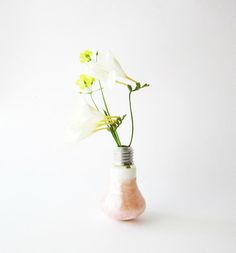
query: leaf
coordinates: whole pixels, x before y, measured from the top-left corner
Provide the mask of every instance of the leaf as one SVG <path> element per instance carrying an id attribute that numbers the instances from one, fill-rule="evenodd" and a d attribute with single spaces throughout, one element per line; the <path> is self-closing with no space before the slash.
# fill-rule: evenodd
<path id="1" fill-rule="evenodd" d="M 127 115 L 128 114 L 126 114 L 122 116 L 122 122 L 124 120 Z"/>

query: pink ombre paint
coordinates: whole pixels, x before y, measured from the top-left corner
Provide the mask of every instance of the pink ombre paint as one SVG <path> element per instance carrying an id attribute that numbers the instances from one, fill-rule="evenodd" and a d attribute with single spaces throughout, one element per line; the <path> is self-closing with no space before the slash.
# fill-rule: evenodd
<path id="1" fill-rule="evenodd" d="M 136 168 L 134 165 L 128 166 L 122 165 L 124 166 L 114 166 L 111 168 L 110 181 L 109 189 L 107 194 L 103 200 L 102 206 L 105 213 L 111 217 L 117 220 L 130 220 L 134 219 L 143 213 L 145 209 L 145 201 L 138 188 L 136 181 Z"/>

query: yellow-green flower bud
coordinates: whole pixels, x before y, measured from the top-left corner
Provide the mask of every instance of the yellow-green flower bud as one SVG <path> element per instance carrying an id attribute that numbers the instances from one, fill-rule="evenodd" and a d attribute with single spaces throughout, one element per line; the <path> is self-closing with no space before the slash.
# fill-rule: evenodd
<path id="1" fill-rule="evenodd" d="M 83 74 L 81 76 L 80 74 L 80 79 L 76 81 L 76 84 L 79 86 L 80 90 L 83 90 L 91 87 L 95 80 L 96 82 L 96 79 L 94 77 Z"/>
<path id="2" fill-rule="evenodd" d="M 88 62 L 92 60 L 92 56 L 93 52 L 90 50 L 83 50 L 85 51 L 81 52 L 80 57 L 80 62 L 83 63 Z"/>

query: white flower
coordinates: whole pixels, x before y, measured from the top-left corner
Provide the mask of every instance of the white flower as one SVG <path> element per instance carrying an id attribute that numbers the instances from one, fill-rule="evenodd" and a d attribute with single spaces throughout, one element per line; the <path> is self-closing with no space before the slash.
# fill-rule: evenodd
<path id="1" fill-rule="evenodd" d="M 95 77 L 97 79 L 101 81 L 103 86 L 107 86 L 114 85 L 118 80 L 123 79 L 129 79 L 128 75 L 125 72 L 118 61 L 113 55 L 110 51 L 99 51 L 97 57 L 97 61 L 92 63 L 91 63 L 90 67 L 91 75 Z"/>
<path id="2" fill-rule="evenodd" d="M 98 131 L 107 128 L 104 128 L 105 124 L 106 116 L 90 105 L 86 103 L 81 103 L 76 106 L 76 110 L 71 120 L 69 127 L 67 127 L 66 132 L 66 141 L 71 142 L 80 141 Z"/>

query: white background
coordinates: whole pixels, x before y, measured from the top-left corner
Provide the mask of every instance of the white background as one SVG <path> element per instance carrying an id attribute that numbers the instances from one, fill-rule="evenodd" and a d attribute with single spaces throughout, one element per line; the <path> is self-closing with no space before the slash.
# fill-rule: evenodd
<path id="1" fill-rule="evenodd" d="M 236 186 L 235 157 L 235 121 L 233 117 L 235 112 L 235 66 L 236 46 L 235 26 L 236 2 L 232 0 L 198 0 L 174 1 L 154 0 L 130 1 L 40 0 L 0 0 L 0 221 L 0 253 L 58 253 L 155 252 L 208 253 L 235 252 L 236 219 L 235 196 Z M 106 188 L 114 143 L 108 133 L 100 133 L 78 144 L 65 144 L 64 139 L 64 130 L 77 93 L 75 82 L 79 74 L 79 52 L 87 48 L 96 49 L 111 49 L 130 76 L 152 86 L 134 95 L 136 133 L 133 145 L 139 185 L 147 202 L 147 209 L 144 215 L 134 222 L 116 222 L 106 217 L 100 210 L 100 199 Z M 123 87 L 112 90 L 106 94 L 115 93 L 110 100 L 112 114 L 124 114 L 127 109 L 127 95 Z M 130 132 L 128 116 L 124 127 L 120 129 L 121 138 L 127 140 Z"/>

